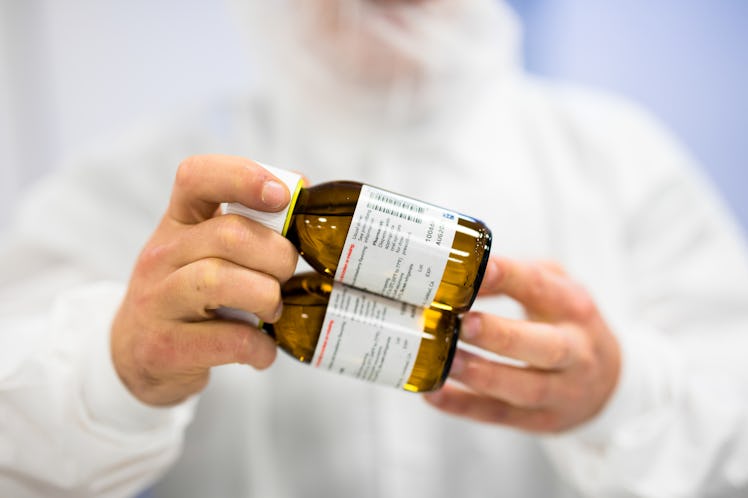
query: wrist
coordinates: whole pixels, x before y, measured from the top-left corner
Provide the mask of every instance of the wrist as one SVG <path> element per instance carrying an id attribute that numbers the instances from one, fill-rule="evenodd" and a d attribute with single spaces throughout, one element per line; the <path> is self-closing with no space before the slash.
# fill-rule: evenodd
<path id="1" fill-rule="evenodd" d="M 665 338 L 656 330 L 642 326 L 619 338 L 620 354 L 620 369 L 616 386 L 605 404 L 594 418 L 555 439 L 569 438 L 582 444 L 603 445 L 609 442 L 635 437 L 642 427 L 643 422 L 652 420 L 652 414 L 672 404 L 677 392 L 677 359 L 670 353 L 672 349 Z"/>
<path id="2" fill-rule="evenodd" d="M 169 426 L 180 420 L 185 422 L 191 415 L 191 408 L 188 403 L 177 408 L 161 408 L 147 405 L 133 395 L 121 380 L 115 368 L 110 351 L 110 329 L 113 317 L 124 292 L 123 286 L 111 283 L 98 283 L 77 290 L 62 298 L 64 302 L 59 308 L 65 310 L 62 317 L 57 317 L 63 322 L 62 326 L 73 334 L 86 336 L 84 346 L 79 353 L 83 356 L 79 360 L 80 390 L 81 403 L 87 418 L 103 430 L 119 432 L 141 432 Z"/>

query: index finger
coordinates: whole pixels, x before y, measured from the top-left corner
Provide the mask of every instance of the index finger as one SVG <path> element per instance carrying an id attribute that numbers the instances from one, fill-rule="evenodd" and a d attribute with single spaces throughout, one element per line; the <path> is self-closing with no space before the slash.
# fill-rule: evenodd
<path id="1" fill-rule="evenodd" d="M 178 169 L 168 211 L 168 215 L 177 221 L 186 224 L 195 224 L 212 217 L 221 202 L 238 202 L 253 209 L 271 212 L 278 212 L 290 202 L 290 194 L 285 184 L 256 162 L 241 157 L 220 155 L 201 155 L 188 158 L 181 163 Z"/>
<path id="2" fill-rule="evenodd" d="M 543 263 L 522 262 L 510 259 L 491 256 L 487 265 L 486 272 L 478 295 L 506 295 L 518 301 L 529 314 L 545 317 L 556 317 L 566 314 L 569 309 L 574 306 L 573 302 L 578 292 L 565 275 Z"/>

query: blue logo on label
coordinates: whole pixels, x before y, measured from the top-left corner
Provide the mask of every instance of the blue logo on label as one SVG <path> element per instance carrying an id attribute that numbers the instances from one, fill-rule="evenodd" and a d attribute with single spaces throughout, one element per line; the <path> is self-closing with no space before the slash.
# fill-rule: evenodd
<path id="1" fill-rule="evenodd" d="M 454 215 L 451 213 L 443 213 L 443 217 L 450 220 L 454 220 Z"/>

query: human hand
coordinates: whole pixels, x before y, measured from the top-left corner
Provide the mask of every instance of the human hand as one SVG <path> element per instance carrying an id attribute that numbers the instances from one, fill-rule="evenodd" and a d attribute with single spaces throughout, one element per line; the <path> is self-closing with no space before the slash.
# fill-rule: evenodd
<path id="1" fill-rule="evenodd" d="M 201 390 L 207 384 L 210 367 L 230 363 L 245 363 L 261 370 L 275 361 L 276 349 L 273 339 L 250 325 L 221 319 L 214 313 L 221 305 L 252 312 L 265 322 L 274 322 L 281 314 L 280 284 L 293 275 L 298 253 L 287 239 L 258 223 L 238 215 L 215 216 L 221 202 L 239 202 L 253 209 L 276 212 L 286 206 L 291 198 L 288 189 L 271 174 L 251 160 L 228 156 L 196 156 L 185 160 L 179 167 L 167 211 L 136 262 L 126 294 L 111 327 L 111 354 L 117 373 L 133 395 L 149 405 L 172 405 Z"/>
<path id="2" fill-rule="evenodd" d="M 515 320 L 477 312 L 467 313 L 463 319 L 461 340 L 490 352 L 525 362 L 527 367 L 509 365 L 490 361 L 460 349 L 456 353 L 449 377 L 462 384 L 447 383 L 441 390 L 424 396 L 432 405 L 446 412 L 479 421 L 507 425 L 534 432 L 559 432 L 581 424 L 596 415 L 607 402 L 617 383 L 621 362 L 619 345 L 589 294 L 553 263 L 524 263 L 508 259 L 491 257 L 479 295 L 506 295 L 522 304 L 527 314 L 527 320 Z"/>

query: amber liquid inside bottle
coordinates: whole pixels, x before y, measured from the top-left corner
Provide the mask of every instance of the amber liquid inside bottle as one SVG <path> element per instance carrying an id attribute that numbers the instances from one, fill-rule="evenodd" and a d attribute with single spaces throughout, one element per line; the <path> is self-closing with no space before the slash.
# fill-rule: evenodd
<path id="1" fill-rule="evenodd" d="M 319 340 L 333 284 L 330 278 L 314 273 L 306 273 L 292 277 L 282 288 L 284 308 L 281 318 L 275 324 L 265 324 L 264 327 L 275 339 L 280 348 L 303 363 L 311 363 Z M 435 308 L 421 309 L 423 313 L 423 330 L 414 330 L 413 334 L 420 335 L 420 345 L 412 371 L 403 388 L 412 392 L 419 392 L 435 390 L 442 386 L 447 376 L 458 340 L 459 318 L 456 314 Z"/>
<path id="2" fill-rule="evenodd" d="M 362 184 L 348 181 L 335 181 L 303 189 L 299 193 L 293 212 L 287 235 L 310 265 L 318 271 L 334 277 L 361 191 Z M 431 306 L 456 312 L 466 311 L 472 304 L 478 291 L 490 252 L 491 232 L 482 222 L 459 214 L 454 239 L 442 278 L 434 295 Z"/>

